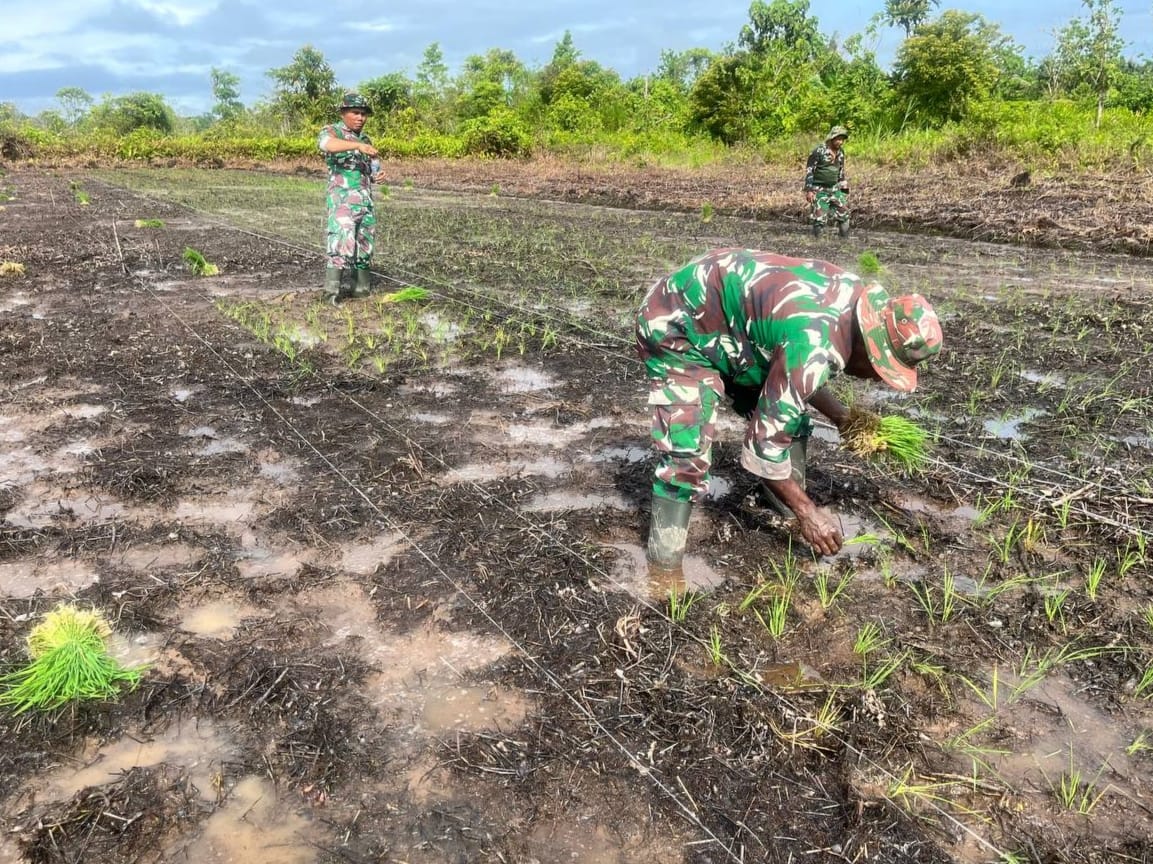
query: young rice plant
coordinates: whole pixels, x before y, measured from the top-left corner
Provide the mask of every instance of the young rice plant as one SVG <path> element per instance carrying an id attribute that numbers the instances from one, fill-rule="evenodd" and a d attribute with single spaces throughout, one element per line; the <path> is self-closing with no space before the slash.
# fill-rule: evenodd
<path id="1" fill-rule="evenodd" d="M 191 247 L 186 247 L 182 254 L 182 259 L 188 268 L 194 275 L 203 277 L 214 276 L 219 273 L 219 268 L 214 264 L 207 261 L 203 254 Z"/>
<path id="2" fill-rule="evenodd" d="M 881 416 L 870 412 L 853 409 L 843 435 L 844 442 L 850 450 L 866 458 L 885 457 L 895 462 L 904 470 L 914 472 L 920 470 L 926 462 L 930 435 L 928 431 L 906 418 L 894 415 Z"/>

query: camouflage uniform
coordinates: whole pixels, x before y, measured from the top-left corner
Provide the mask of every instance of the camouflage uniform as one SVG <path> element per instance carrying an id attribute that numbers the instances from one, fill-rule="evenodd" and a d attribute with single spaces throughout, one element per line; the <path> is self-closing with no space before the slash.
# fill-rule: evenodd
<path id="1" fill-rule="evenodd" d="M 815 226 L 825 226 L 832 215 L 833 222 L 839 224 L 849 219 L 847 182 L 845 174 L 845 152 L 843 146 L 835 153 L 829 146 L 827 140 L 813 150 L 808 158 L 803 191 L 815 193 L 810 209 L 810 221 Z"/>
<path id="2" fill-rule="evenodd" d="M 370 269 L 373 251 L 375 218 L 371 189 L 372 159 L 359 151 L 325 152 L 325 143 L 333 138 L 373 143 L 365 132 L 357 135 L 342 121 L 324 127 L 318 135 L 318 146 L 325 157 L 329 173 L 329 183 L 326 196 L 327 216 L 327 255 L 329 268 Z"/>
<path id="3" fill-rule="evenodd" d="M 746 249 L 721 249 L 708 253 L 652 286 L 637 315 L 637 347 L 651 382 L 649 404 L 653 406 L 652 439 L 660 455 L 653 485 L 654 495 L 683 502 L 702 500 L 707 489 L 717 406 L 725 396 L 739 396 L 754 388 L 759 394 L 751 412 L 740 464 L 752 473 L 765 479 L 786 479 L 791 475 L 789 445 L 812 430 L 806 401 L 834 375 L 843 370 L 852 352 L 856 302 L 867 287 L 858 277 L 823 261 L 798 259 Z"/>

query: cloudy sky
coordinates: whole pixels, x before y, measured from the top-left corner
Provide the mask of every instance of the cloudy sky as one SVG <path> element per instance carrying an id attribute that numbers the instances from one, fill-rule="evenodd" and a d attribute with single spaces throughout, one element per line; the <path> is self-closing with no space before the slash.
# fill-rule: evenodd
<path id="1" fill-rule="evenodd" d="M 747 17 L 748 0 L 623 0 L 414 0 L 398 4 L 305 0 L 57 0 L 37 3 L 5 3 L 0 30 L 0 102 L 11 102 L 30 115 L 55 105 L 54 95 L 61 87 L 82 87 L 96 98 L 142 90 L 161 93 L 183 115 L 204 112 L 211 104 L 209 70 L 215 66 L 240 76 L 242 101 L 250 104 L 269 94 L 268 69 L 288 64 L 297 48 L 309 43 L 322 51 L 345 87 L 390 71 L 412 72 L 429 42 L 438 41 L 454 74 L 465 56 L 495 47 L 510 49 L 531 66 L 546 63 L 564 30 L 569 29 L 584 56 L 610 66 L 626 77 L 654 70 L 661 50 L 701 46 L 715 50 L 734 40 Z M 1054 31 L 1083 10 L 1080 0 L 946 0 L 940 5 L 981 13 L 1017 40 L 1031 56 L 1042 57 L 1052 48 Z M 824 33 L 843 37 L 862 30 L 884 0 L 810 0 Z M 1153 13 L 1150 0 L 1119 0 L 1131 56 L 1153 54 Z M 876 48 L 883 61 L 891 57 L 901 35 L 890 29 Z"/>

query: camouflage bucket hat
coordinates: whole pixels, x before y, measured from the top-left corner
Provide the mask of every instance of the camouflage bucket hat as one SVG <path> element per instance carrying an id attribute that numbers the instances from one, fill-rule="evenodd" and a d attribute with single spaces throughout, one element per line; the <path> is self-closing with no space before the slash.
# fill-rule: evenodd
<path id="1" fill-rule="evenodd" d="M 882 286 L 876 284 L 867 287 L 858 300 L 856 307 L 856 317 L 864 340 L 871 365 L 883 381 L 899 391 L 912 392 L 918 383 L 915 365 L 939 353 L 943 339 L 939 319 L 929 302 L 921 295 L 915 294 L 891 298 Z"/>
<path id="2" fill-rule="evenodd" d="M 826 142 L 839 137 L 847 139 L 849 138 L 849 130 L 843 126 L 838 125 L 832 127 L 825 139 Z"/>
<path id="3" fill-rule="evenodd" d="M 344 94 L 339 110 L 342 112 L 346 110 L 359 110 L 363 111 L 367 114 L 371 114 L 372 110 L 366 98 L 357 92 L 348 92 Z"/>

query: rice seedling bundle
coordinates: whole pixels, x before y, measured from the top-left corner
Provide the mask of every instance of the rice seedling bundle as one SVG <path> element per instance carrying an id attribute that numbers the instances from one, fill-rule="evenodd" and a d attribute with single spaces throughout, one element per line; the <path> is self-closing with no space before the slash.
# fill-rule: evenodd
<path id="1" fill-rule="evenodd" d="M 930 433 L 912 421 L 900 416 L 892 415 L 881 416 L 870 412 L 853 409 L 848 423 L 842 433 L 842 440 L 850 450 L 866 458 L 882 457 L 893 461 L 906 471 L 916 471 L 922 468 L 927 459 Z"/>
<path id="2" fill-rule="evenodd" d="M 121 684 L 134 688 L 140 680 L 141 668 L 124 668 L 109 653 L 107 640 L 112 631 L 106 620 L 97 611 L 82 609 L 72 604 L 62 604 L 47 614 L 28 636 L 27 643 L 31 663 L 0 678 L 0 706 L 11 708 L 18 714 L 31 710 L 53 710 L 71 702 L 109 699 L 118 695 Z"/>
<path id="3" fill-rule="evenodd" d="M 395 292 L 379 295 L 379 302 L 384 303 L 398 303 L 422 301 L 429 297 L 429 291 L 423 288 L 414 286 L 401 289 Z"/>
<path id="4" fill-rule="evenodd" d="M 17 277 L 25 275 L 25 265 L 19 262 L 5 261 L 0 264 L 0 277 Z"/>
<path id="5" fill-rule="evenodd" d="M 165 227 L 165 223 L 159 219 L 136 219 L 134 225 L 138 228 L 161 228 Z"/>
<path id="6" fill-rule="evenodd" d="M 219 270 L 217 266 L 207 261 L 203 254 L 196 250 L 190 247 L 186 247 L 182 255 L 183 260 L 193 274 L 199 276 L 214 276 L 218 274 Z"/>

